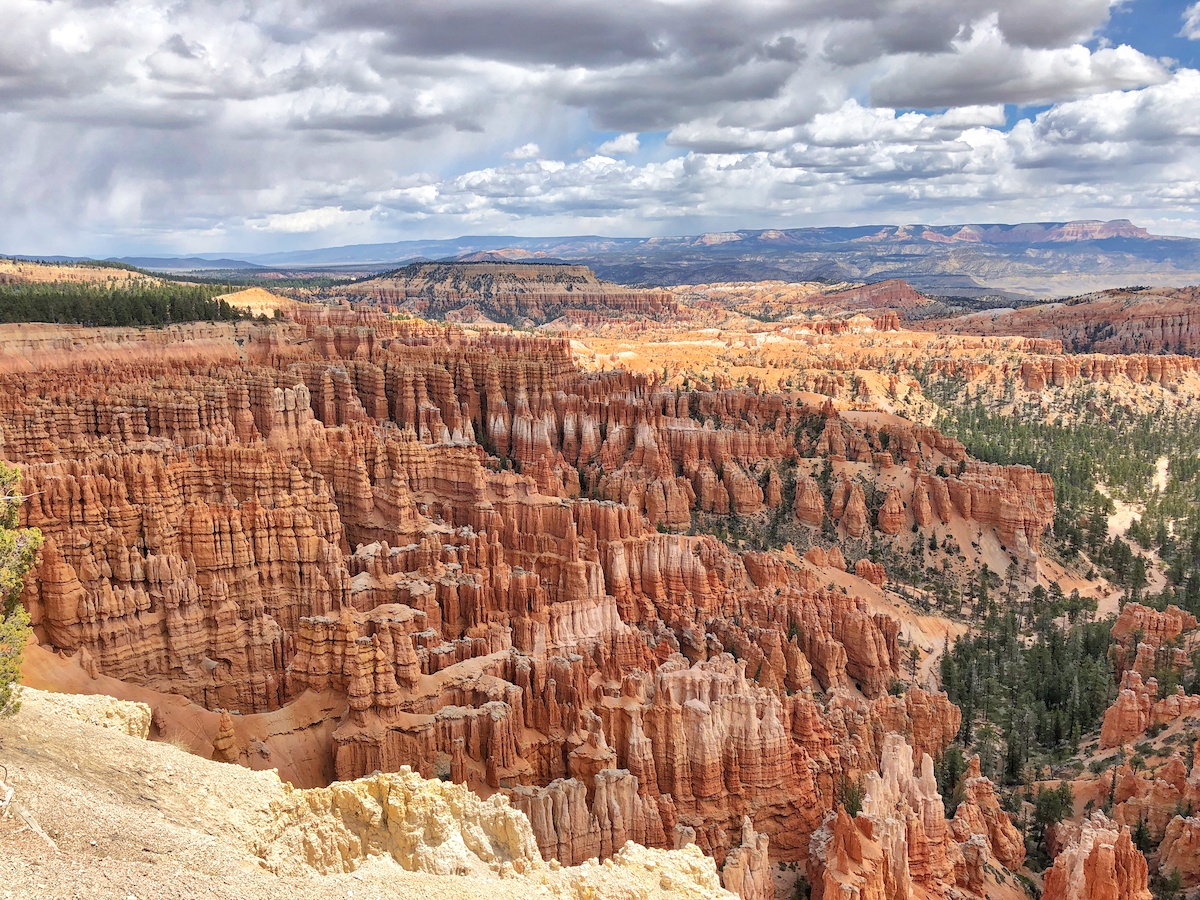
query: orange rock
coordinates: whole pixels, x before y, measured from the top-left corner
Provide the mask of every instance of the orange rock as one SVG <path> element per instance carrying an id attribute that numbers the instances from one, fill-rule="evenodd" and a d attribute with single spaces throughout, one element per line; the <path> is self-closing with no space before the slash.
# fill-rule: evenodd
<path id="1" fill-rule="evenodd" d="M 1057 857 L 1052 868 L 1046 872 L 1043 900 L 1151 900 L 1152 895 L 1148 888 L 1148 867 L 1145 857 L 1132 843 L 1128 828 L 1118 829 L 1102 813 L 1096 812 L 1084 821 L 1079 832 Z"/>
<path id="2" fill-rule="evenodd" d="M 980 775 L 979 757 L 972 757 L 964 783 L 964 798 L 957 808 L 951 828 L 960 842 L 966 842 L 971 834 L 980 834 L 986 838 L 992 855 L 1008 868 L 1016 871 L 1024 861 L 1026 852 L 1023 835 L 1016 829 L 1007 813 L 1002 809 L 991 781 Z"/>
<path id="3" fill-rule="evenodd" d="M 877 518 L 877 528 L 884 533 L 892 535 L 899 533 L 903 527 L 905 515 L 904 506 L 899 490 L 893 487 L 888 493 L 883 504 L 880 509 Z"/>
<path id="4" fill-rule="evenodd" d="M 1200 884 L 1200 818 L 1194 817 L 1175 816 L 1168 825 L 1159 848 L 1158 868 L 1163 877 L 1169 877 L 1175 871 L 1179 871 L 1184 886 L 1190 888 Z"/>
<path id="5" fill-rule="evenodd" d="M 872 583 L 881 586 L 886 582 L 886 575 L 885 570 L 882 564 L 874 563 L 864 557 L 855 562 L 855 574 L 859 577 Z"/>
<path id="6" fill-rule="evenodd" d="M 1152 678 L 1145 682 L 1137 671 L 1129 670 L 1124 675 L 1118 697 L 1105 713 L 1101 729 L 1100 746 L 1107 749 L 1136 741 L 1151 725 L 1166 724 L 1184 716 L 1200 712 L 1200 696 L 1184 694 L 1181 687 L 1175 693 L 1159 700 L 1157 679 Z"/>
<path id="7" fill-rule="evenodd" d="M 850 537 L 861 538 L 868 533 L 867 512 L 863 488 L 858 482 L 842 479 L 835 488 L 830 513 L 845 529 Z"/>
<path id="8" fill-rule="evenodd" d="M 771 876 L 768 852 L 769 840 L 766 835 L 755 833 L 749 817 L 743 817 L 741 844 L 730 851 L 721 872 L 722 885 L 727 890 L 737 894 L 744 900 L 774 900 L 775 894 L 774 883 Z"/>
<path id="9" fill-rule="evenodd" d="M 215 329 L 123 334 L 120 352 L 85 343 L 105 365 L 80 364 L 68 341 L 32 368 L 0 369 L 0 439 L 33 496 L 21 516 L 48 536 L 41 560 L 23 595 L 40 642 L 89 660 L 93 671 L 239 713 L 239 735 L 250 717 L 319 694 L 335 714 L 304 752 L 325 757 L 312 768 L 346 779 L 402 765 L 512 797 L 531 816 L 542 853 L 568 861 L 609 855 L 627 839 L 664 847 L 690 832 L 747 896 L 769 896 L 768 863 L 806 861 L 811 837 L 836 804 L 841 780 L 879 770 L 888 731 L 900 732 L 918 754 L 941 752 L 959 728 L 958 712 L 944 696 L 913 689 L 901 698 L 886 693 L 900 669 L 899 622 L 861 598 L 825 588 L 827 580 L 789 551 L 740 552 L 710 536 L 684 534 L 696 514 L 757 516 L 783 499 L 778 472 L 798 471 L 794 516 L 809 527 L 824 524 L 825 502 L 800 453 L 854 458 L 856 481 L 837 484 L 833 519 L 857 538 L 869 533 L 863 488 L 886 464 L 879 431 L 801 396 L 731 388 L 675 394 L 653 377 L 629 372 L 581 373 L 565 340 L 466 331 L 331 305 L 276 325 Z M 1038 481 L 1004 468 L 977 470 L 967 464 L 955 491 L 976 514 L 1022 533 L 1044 523 L 1037 499 L 1003 497 Z M 936 823 L 900 820 L 882 845 L 852 822 L 841 843 L 878 846 L 881 867 L 901 836 L 915 849 L 913 872 L 942 871 Z M 888 452 L 924 470 L 966 456 L 961 445 L 925 427 L 889 424 Z M 821 566 L 846 569 L 841 547 L 807 554 Z M 214 752 L 235 752 L 223 726 Z M 939 478 L 928 476 L 932 507 L 939 507 Z M 858 575 L 881 582 L 883 572 L 858 564 Z M 887 481 L 913 477 L 893 468 Z"/>
<path id="10" fill-rule="evenodd" d="M 239 754 L 236 744 L 236 737 L 232 718 L 228 712 L 221 712 L 218 732 L 213 741 L 213 759 L 231 763 L 237 761 Z"/>
<path id="11" fill-rule="evenodd" d="M 998 850 L 1012 861 L 1016 857 L 1004 843 L 994 847 L 987 827 L 978 832 L 947 827 L 942 800 L 937 790 L 933 762 L 928 753 L 922 756 L 918 773 L 914 768 L 912 749 L 900 734 L 890 733 L 884 739 L 878 771 L 869 772 L 864 783 L 862 812 L 853 820 L 841 809 L 826 816 L 823 826 L 813 834 L 807 864 L 808 879 L 815 898 L 858 897 L 898 898 L 920 896 L 952 896 L 959 887 L 978 894 L 985 890 L 985 870 L 990 859 L 999 859 Z"/>
<path id="12" fill-rule="evenodd" d="M 819 527 L 823 524 L 825 516 L 825 500 L 816 481 L 802 473 L 798 475 L 794 505 L 794 513 L 797 520 L 803 524 L 813 527 Z"/>
<path id="13" fill-rule="evenodd" d="M 928 527 L 933 521 L 933 512 L 928 492 L 926 488 L 924 479 L 918 479 L 914 488 L 912 506 L 914 519 L 917 525 L 923 528 Z"/>

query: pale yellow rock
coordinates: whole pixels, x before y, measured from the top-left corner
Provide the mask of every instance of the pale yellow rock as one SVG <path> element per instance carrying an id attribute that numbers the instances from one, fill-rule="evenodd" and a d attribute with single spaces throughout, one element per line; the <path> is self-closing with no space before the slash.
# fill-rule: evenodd
<path id="1" fill-rule="evenodd" d="M 108 698 L 27 691 L 20 713 L 0 720 L 0 740 L 19 800 L 32 807 L 61 850 L 48 856 L 40 840 L 21 842 L 0 857 L 0 881 L 18 895 L 60 900 L 81 896 L 163 896 L 166 884 L 178 889 L 178 896 L 229 896 L 230 872 L 237 872 L 237 896 L 243 900 L 344 900 L 348 896 L 370 900 L 407 896 L 428 900 L 736 900 L 721 887 L 715 863 L 694 845 L 668 852 L 628 843 L 609 860 L 568 867 L 542 862 L 529 820 L 500 795 L 484 801 L 464 786 L 424 779 L 409 769 L 315 789 L 294 789 L 271 771 L 254 771 L 189 754 L 172 745 L 131 738 L 122 723 L 137 720 L 142 734 L 149 725 L 149 708 Z M 147 866 L 142 857 L 152 852 L 165 862 Z M 117 727 L 97 728 L 85 723 L 89 717 Z"/>
<path id="2" fill-rule="evenodd" d="M 562 869 L 546 882 L 553 896 L 570 900 L 638 900 L 722 898 L 733 900 L 737 896 L 722 889 L 714 861 L 693 844 L 677 850 L 663 850 L 646 848 L 628 841 L 615 856 L 599 865 L 593 860 L 581 865 Z"/>
<path id="3" fill-rule="evenodd" d="M 33 705 L 51 715 L 73 719 L 102 727 L 115 729 L 134 738 L 148 739 L 152 713 L 151 708 L 145 703 L 121 700 L 105 695 L 83 695 L 46 692 L 23 686 L 20 690 L 21 705 Z"/>
<path id="4" fill-rule="evenodd" d="M 397 773 L 377 774 L 351 782 L 336 782 L 327 788 L 295 789 L 285 785 L 281 797 L 272 803 L 272 824 L 253 849 L 273 872 L 288 874 L 310 867 L 326 873 L 354 871 L 368 856 L 388 855 L 404 869 L 446 875 L 497 873 L 506 862 L 517 872 L 530 871 L 543 865 L 528 818 L 511 807 L 506 797 L 498 795 L 484 801 L 464 786 L 424 779 L 406 766 Z"/>

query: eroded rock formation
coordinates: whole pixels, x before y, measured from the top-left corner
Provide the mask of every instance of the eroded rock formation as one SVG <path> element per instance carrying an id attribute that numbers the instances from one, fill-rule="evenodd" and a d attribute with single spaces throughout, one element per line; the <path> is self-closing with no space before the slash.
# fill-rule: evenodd
<path id="1" fill-rule="evenodd" d="M 1152 895 L 1148 887 L 1148 866 L 1145 858 L 1132 842 L 1128 828 L 1119 829 L 1099 811 L 1084 820 L 1079 831 L 1056 858 L 1053 866 L 1046 874 L 1042 900 L 1151 900 Z"/>
<path id="2" fill-rule="evenodd" d="M 282 708 L 311 691 L 341 705 L 329 755 L 343 781 L 408 765 L 425 776 L 443 775 L 483 796 L 506 793 L 531 819 L 539 852 L 569 862 L 614 855 L 627 840 L 665 848 L 686 832 L 751 896 L 765 896 L 764 860 L 802 861 L 843 780 L 879 770 L 886 733 L 898 732 L 920 753 L 938 754 L 959 729 L 958 711 L 942 696 L 913 688 L 900 698 L 886 693 L 900 673 L 899 623 L 860 596 L 824 585 L 814 565 L 848 568 L 837 547 L 813 563 L 786 552 L 738 552 L 710 536 L 677 534 L 696 514 L 756 517 L 783 503 L 785 479 L 797 485 L 792 511 L 800 523 L 819 528 L 828 514 L 847 534 L 866 540 L 873 530 L 863 491 L 883 471 L 903 486 L 884 500 L 883 530 L 960 516 L 995 530 L 1014 552 L 1032 552 L 1053 511 L 1052 485 L 1031 470 L 974 464 L 958 444 L 925 427 L 894 423 L 872 429 L 804 396 L 731 389 L 683 393 L 632 373 L 583 374 L 574 366 L 567 341 L 468 333 L 346 308 L 297 308 L 290 323 L 212 331 L 219 353 L 140 341 L 81 362 L 57 350 L 0 374 L 0 430 L 4 457 L 21 465 L 29 496 L 21 523 L 40 527 L 48 540 L 24 595 L 39 642 L 84 659 L 100 673 L 246 716 Z M 214 756 L 234 760 L 246 751 L 223 726 L 213 744 Z M 823 465 L 839 467 L 828 504 L 818 479 Z M 933 515 L 904 507 L 919 485 Z M 854 568 L 865 581 L 880 583 L 883 573 L 870 564 Z"/>
<path id="3" fill-rule="evenodd" d="M 1198 287 L 1177 288 L 1115 289 L 1075 298 L 1071 302 L 1031 306 L 1001 313 L 982 321 L 947 320 L 933 323 L 939 330 L 962 330 L 975 334 L 985 333 L 1019 335 L 1060 340 L 1067 349 L 1074 352 L 1155 354 L 1171 352 L 1193 354 L 1200 348 L 1200 324 L 1195 309 Z"/>
<path id="4" fill-rule="evenodd" d="M 1024 859 L 1024 842 L 992 794 L 990 782 L 979 777 L 977 759 L 968 780 L 967 799 L 960 805 L 953 822 L 946 822 L 942 797 L 938 794 L 932 758 L 923 753 L 918 771 L 914 769 L 913 750 L 900 734 L 889 733 L 884 740 L 879 771 L 866 775 L 861 813 L 852 818 L 842 809 L 829 813 L 813 837 L 807 864 L 814 900 L 845 898 L 892 900 L 921 896 L 948 898 L 963 892 L 986 897 L 988 885 L 984 867 L 994 862 L 1011 869 L 1018 868 Z"/>
<path id="5" fill-rule="evenodd" d="M 1102 725 L 1100 743 L 1101 748 L 1111 748 L 1134 742 L 1151 726 L 1167 724 L 1183 716 L 1200 712 L 1200 696 L 1186 694 L 1180 686 L 1174 693 L 1160 699 L 1157 679 L 1152 678 L 1144 682 L 1140 673 L 1135 670 L 1125 672 L 1117 699 L 1106 711 Z"/>
<path id="6" fill-rule="evenodd" d="M 585 265 L 483 261 L 449 263 L 415 263 L 338 290 L 344 296 L 423 316 L 462 322 L 482 320 L 543 323 L 562 318 L 570 324 L 592 324 L 604 317 L 659 318 L 677 313 L 677 304 L 667 291 L 634 289 L 599 280 Z"/>

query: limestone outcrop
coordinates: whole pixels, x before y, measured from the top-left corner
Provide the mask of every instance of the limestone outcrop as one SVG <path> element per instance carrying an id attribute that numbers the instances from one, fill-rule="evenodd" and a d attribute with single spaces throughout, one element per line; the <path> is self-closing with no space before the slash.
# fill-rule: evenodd
<path id="1" fill-rule="evenodd" d="M 1158 866 L 1160 873 L 1167 878 L 1174 872 L 1179 872 L 1183 886 L 1190 888 L 1200 885 L 1200 818 L 1193 816 L 1175 816 L 1168 825 L 1159 848 Z"/>
<path id="2" fill-rule="evenodd" d="M 1028 307 L 999 314 L 984 321 L 947 320 L 931 324 L 939 330 L 1026 336 L 1060 341 L 1067 350 L 1075 353 L 1146 354 L 1172 353 L 1193 354 L 1200 345 L 1200 324 L 1194 311 L 1198 292 L 1196 287 L 1143 289 L 1113 289 L 1076 298 L 1071 302 Z"/>
<path id="3" fill-rule="evenodd" d="M 323 872 L 352 871 L 372 856 L 386 854 L 404 869 L 446 875 L 497 872 L 506 864 L 519 874 L 542 864 L 528 821 L 511 809 L 506 797 L 496 796 L 485 801 L 463 786 L 425 780 L 404 766 L 397 773 L 377 774 L 354 782 L 337 782 L 329 787 L 298 790 L 285 785 L 281 797 L 272 804 L 271 819 L 254 849 L 269 869 L 280 874 L 294 873 L 308 867 Z"/>
<path id="4" fill-rule="evenodd" d="M 122 700 L 103 695 L 81 695 L 42 691 L 27 687 L 20 687 L 18 698 L 22 703 L 30 702 L 50 715 L 78 721 L 101 727 L 114 729 L 129 736 L 142 739 L 149 739 L 152 711 L 146 703 Z"/>
<path id="5" fill-rule="evenodd" d="M 1200 696 L 1186 694 L 1180 686 L 1175 693 L 1160 699 L 1157 679 L 1151 678 L 1144 683 L 1140 672 L 1130 669 L 1123 677 L 1118 697 L 1106 711 L 1101 728 L 1100 746 L 1105 749 L 1134 742 L 1152 725 L 1167 724 L 1183 716 L 1200 713 Z"/>
<path id="6" fill-rule="evenodd" d="M 669 291 L 632 289 L 599 280 L 587 266 L 496 261 L 470 261 L 451 263 L 417 263 L 339 289 L 340 295 L 355 300 L 366 300 L 390 310 L 400 310 L 422 316 L 463 322 L 482 321 L 543 324 L 562 318 L 575 325 L 590 324 L 612 317 L 659 318 L 677 313 L 677 304 Z"/>
<path id="7" fill-rule="evenodd" d="M 607 860 L 569 867 L 540 859 L 529 821 L 500 795 L 485 801 L 464 787 L 420 778 L 408 770 L 307 790 L 295 790 L 270 771 L 256 772 L 211 761 L 166 744 L 129 736 L 121 726 L 98 728 L 72 717 L 69 710 L 119 703 L 111 698 L 77 697 L 27 690 L 20 712 L 0 720 L 9 776 L 15 783 L 5 827 L 6 886 L 18 897 L 111 894 L 115 882 L 121 895 L 172 891 L 188 897 L 233 892 L 236 896 L 330 898 L 348 895 L 457 897 L 472 900 L 543 897 L 553 900 L 593 900 L 598 897 L 635 897 L 647 899 L 730 900 L 736 896 L 721 888 L 716 863 L 693 845 L 667 850 L 624 844 Z M 187 862 L 166 872 L 144 861 L 149 847 Z M 24 829 L 31 839 L 7 840 Z"/>

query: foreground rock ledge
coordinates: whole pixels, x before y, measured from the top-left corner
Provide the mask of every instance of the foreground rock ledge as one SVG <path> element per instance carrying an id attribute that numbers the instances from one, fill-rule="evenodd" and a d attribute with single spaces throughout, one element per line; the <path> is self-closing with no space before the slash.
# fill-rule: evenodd
<path id="1" fill-rule="evenodd" d="M 0 821 L 0 881 L 18 897 L 144 897 L 311 898 L 419 895 L 424 898 L 585 897 L 632 897 L 733 898 L 720 887 L 715 863 L 693 845 L 677 850 L 655 850 L 628 843 L 607 862 L 568 867 L 542 862 L 529 821 L 500 795 L 484 801 L 464 787 L 423 778 L 409 770 L 308 790 L 292 789 L 271 772 L 256 772 L 195 757 L 172 746 L 145 741 L 126 733 L 126 722 L 147 711 L 143 705 L 99 697 L 80 698 L 23 689 L 21 711 L 0 723 L 0 739 L 15 794 L 57 844 L 55 849 L 12 820 Z M 86 708 L 124 711 L 89 722 L 75 712 Z"/>

